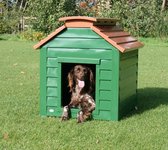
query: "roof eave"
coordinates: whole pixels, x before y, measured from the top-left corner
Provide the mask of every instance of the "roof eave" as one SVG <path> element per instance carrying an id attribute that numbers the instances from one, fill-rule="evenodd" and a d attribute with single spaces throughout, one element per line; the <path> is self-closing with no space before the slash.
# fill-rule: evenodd
<path id="1" fill-rule="evenodd" d="M 34 49 L 38 49 L 43 46 L 43 45 L 49 41 L 58 34 L 66 28 L 66 26 L 64 25 L 60 27 L 50 34 L 45 38 L 40 41 L 40 42 L 33 46 Z"/>
<path id="2" fill-rule="evenodd" d="M 119 50 L 123 53 L 124 53 L 136 50 L 143 47 L 145 45 L 143 43 L 139 42 L 138 41 L 139 45 L 137 46 L 129 48 L 131 47 L 129 47 L 122 50 Z"/>
<path id="3" fill-rule="evenodd" d="M 96 27 L 96 26 L 92 26 L 91 29 L 103 38 L 112 45 L 116 48 L 121 52 L 123 53 L 131 51 L 136 50 L 144 46 L 142 43 L 137 41 L 138 43 L 138 45 L 130 47 L 123 47 L 122 45 L 118 44 L 114 41 L 112 40 L 106 35 L 100 31 L 101 30 Z"/>

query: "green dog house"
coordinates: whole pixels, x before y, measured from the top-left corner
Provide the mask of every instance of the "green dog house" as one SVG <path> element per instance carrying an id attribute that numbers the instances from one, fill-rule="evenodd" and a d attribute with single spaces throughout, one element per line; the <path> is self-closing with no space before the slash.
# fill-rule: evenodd
<path id="1" fill-rule="evenodd" d="M 99 18 L 76 16 L 60 18 L 59 21 L 63 21 L 64 25 L 60 27 L 53 32 L 34 46 L 34 49 L 40 49 L 40 114 L 43 116 L 53 116 L 60 117 L 62 113 L 62 108 L 70 102 L 70 94 L 68 90 L 67 76 L 72 67 L 77 64 L 84 64 L 89 66 L 93 71 L 95 79 L 95 94 L 94 98 L 96 103 L 96 108 L 93 114 L 93 119 L 106 120 L 118 120 L 136 107 L 137 101 L 136 97 L 137 93 L 137 82 L 138 60 L 138 49 L 144 45 L 137 40 L 137 39 L 133 37 L 127 32 L 125 32 L 116 24 L 118 20 L 114 19 Z M 77 109 L 73 108 L 71 113 L 72 117 L 76 117 Z"/>

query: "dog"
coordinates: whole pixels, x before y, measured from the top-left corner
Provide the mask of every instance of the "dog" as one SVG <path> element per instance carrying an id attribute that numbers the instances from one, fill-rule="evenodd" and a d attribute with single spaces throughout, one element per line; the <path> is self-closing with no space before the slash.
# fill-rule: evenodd
<path id="1" fill-rule="evenodd" d="M 80 110 L 77 114 L 77 122 L 80 123 L 84 122 L 85 121 L 91 117 L 91 115 L 95 108 L 95 103 L 93 97 L 91 96 L 93 91 L 94 83 L 94 79 L 92 70 L 90 68 L 83 65 L 75 65 L 68 74 L 68 87 L 70 88 L 71 96 L 71 100 L 69 104 L 63 108 L 63 113 L 61 119 L 63 121 L 67 120 L 69 119 L 69 115 L 70 109 L 74 107 L 78 107 Z"/>

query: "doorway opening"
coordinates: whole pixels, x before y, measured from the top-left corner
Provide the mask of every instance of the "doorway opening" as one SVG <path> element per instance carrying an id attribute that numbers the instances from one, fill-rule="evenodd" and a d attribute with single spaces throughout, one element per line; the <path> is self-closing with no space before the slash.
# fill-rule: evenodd
<path id="1" fill-rule="evenodd" d="M 71 97 L 71 92 L 69 92 L 70 88 L 69 90 L 68 83 L 68 74 L 74 66 L 79 65 L 83 65 L 91 69 L 93 73 L 94 81 L 95 84 L 96 82 L 96 65 L 94 64 L 85 64 L 79 63 L 81 64 L 77 63 L 61 63 L 61 76 L 62 74 L 61 81 L 61 105 L 62 107 L 68 105 L 70 103 Z M 96 87 L 94 84 L 93 91 L 92 95 L 94 100 L 95 100 L 95 87 Z"/>

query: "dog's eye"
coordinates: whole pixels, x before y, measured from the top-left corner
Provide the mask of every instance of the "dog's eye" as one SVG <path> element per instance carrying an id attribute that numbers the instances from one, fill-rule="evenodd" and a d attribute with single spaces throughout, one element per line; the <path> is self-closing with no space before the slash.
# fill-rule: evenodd
<path id="1" fill-rule="evenodd" d="M 85 69 L 83 69 L 83 72 L 86 73 L 88 71 Z"/>
<path id="2" fill-rule="evenodd" d="M 79 72 L 80 70 L 79 66 L 77 69 L 76 67 L 76 71 Z"/>

